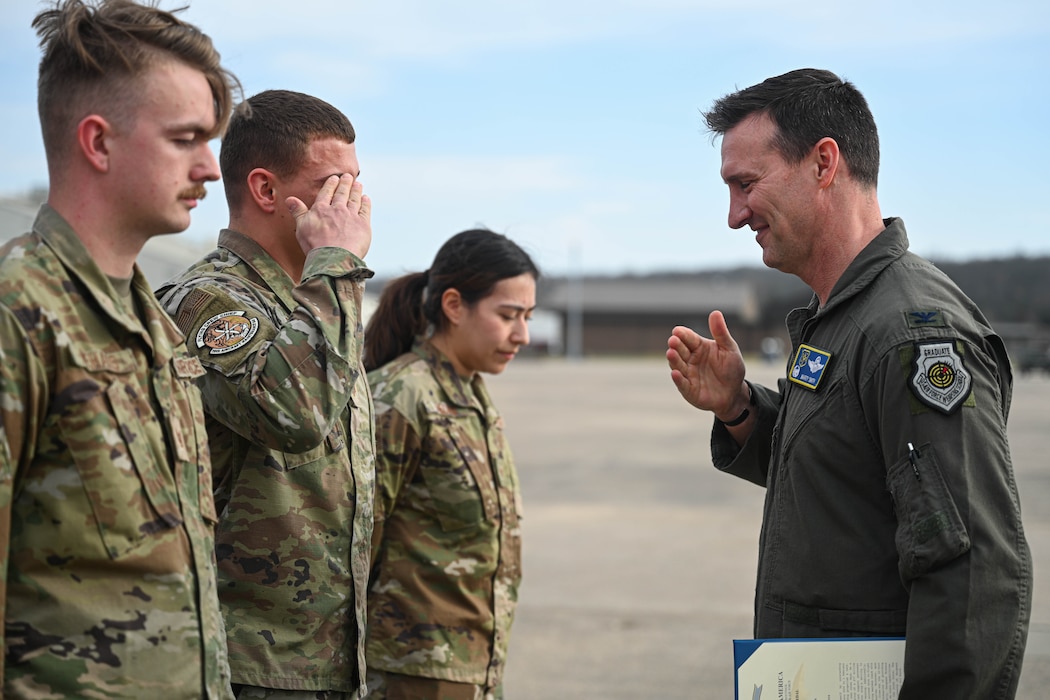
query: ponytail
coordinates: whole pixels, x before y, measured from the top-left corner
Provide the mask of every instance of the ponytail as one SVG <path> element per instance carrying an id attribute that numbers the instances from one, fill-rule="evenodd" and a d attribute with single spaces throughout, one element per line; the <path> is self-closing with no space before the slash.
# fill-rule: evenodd
<path id="1" fill-rule="evenodd" d="M 417 336 L 423 335 L 430 329 L 439 334 L 445 330 L 448 322 L 441 305 L 442 295 L 450 288 L 459 292 L 465 304 L 472 306 L 490 294 L 500 280 L 528 273 L 538 280 L 539 270 L 527 253 L 505 236 L 486 229 L 472 229 L 455 234 L 440 247 L 429 270 L 400 277 L 387 284 L 383 290 L 377 309 L 368 323 L 364 341 L 364 364 L 367 371 L 372 371 L 410 350 Z"/>
<path id="2" fill-rule="evenodd" d="M 380 297 L 378 305 L 366 327 L 364 341 L 364 365 L 367 372 L 382 366 L 411 349 L 416 336 L 425 332 L 427 324 L 423 314 L 423 294 L 427 284 L 427 274 L 416 272 L 397 278 L 386 284 Z"/>

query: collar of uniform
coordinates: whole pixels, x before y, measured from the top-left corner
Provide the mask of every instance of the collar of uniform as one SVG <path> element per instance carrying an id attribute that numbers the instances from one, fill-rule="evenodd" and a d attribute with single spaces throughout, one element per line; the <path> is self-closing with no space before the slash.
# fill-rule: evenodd
<path id="1" fill-rule="evenodd" d="M 476 397 L 486 415 L 490 414 L 494 409 L 483 380 L 480 373 L 476 373 L 470 383 L 470 391 L 466 387 L 467 382 L 456 372 L 452 363 L 439 349 L 425 339 L 417 339 L 413 351 L 427 362 L 435 379 L 450 402 L 460 407 L 469 408 L 479 408 L 472 399 L 472 395 Z"/>
<path id="2" fill-rule="evenodd" d="M 290 314 L 298 305 L 292 294 L 297 285 L 286 272 L 255 240 L 244 234 L 231 229 L 221 229 L 217 243 L 219 248 L 228 250 L 256 274 L 254 282 L 269 289 L 276 294 Z M 351 272 L 349 276 L 361 282 L 372 277 L 375 273 L 365 265 L 364 261 L 348 250 L 333 248 L 322 248 L 317 250 L 338 250 L 340 256 L 346 256 L 350 262 L 346 269 Z M 309 275 L 307 269 L 312 255 L 308 255 L 303 279 L 304 283 Z"/>
<path id="3" fill-rule="evenodd" d="M 144 328 L 133 309 L 125 308 L 125 304 L 117 301 L 117 295 L 108 279 L 91 256 L 69 223 L 55 210 L 47 204 L 42 204 L 33 225 L 33 229 L 56 255 L 65 267 L 70 277 L 78 279 L 86 290 L 105 313 L 130 333 L 142 335 Z M 142 301 L 147 325 L 145 338 L 154 351 L 154 362 L 159 366 L 170 358 L 170 346 L 181 342 L 181 335 L 167 316 L 157 310 L 149 283 L 137 264 L 133 267 L 132 293 Z M 166 342 L 156 342 L 155 333 L 163 334 Z"/>
<path id="4" fill-rule="evenodd" d="M 54 252 L 66 268 L 70 276 L 79 279 L 100 305 L 110 315 L 121 320 L 124 315 L 123 306 L 115 302 L 115 291 L 108 279 L 100 269 L 68 222 L 55 210 L 47 204 L 42 204 L 33 225 L 34 232 L 38 234 Z"/>
<path id="5" fill-rule="evenodd" d="M 186 339 L 173 320 L 163 309 L 155 297 L 149 282 L 136 265 L 132 281 L 132 291 L 140 300 L 154 356 L 154 364 L 158 367 L 168 362 L 175 355 L 175 348 L 183 344 Z"/>
<path id="6" fill-rule="evenodd" d="M 899 217 L 884 219 L 885 229 L 862 250 L 850 264 L 835 285 L 827 303 L 818 313 L 823 313 L 850 298 L 869 286 L 874 278 L 890 265 L 907 253 L 909 244 L 904 224 Z"/>
<path id="7" fill-rule="evenodd" d="M 235 255 L 258 276 L 258 283 L 268 288 L 280 298 L 289 313 L 296 308 L 297 304 L 292 294 L 296 284 L 285 271 L 256 241 L 242 233 L 229 229 L 221 229 L 218 239 L 217 245 L 228 250 Z"/>

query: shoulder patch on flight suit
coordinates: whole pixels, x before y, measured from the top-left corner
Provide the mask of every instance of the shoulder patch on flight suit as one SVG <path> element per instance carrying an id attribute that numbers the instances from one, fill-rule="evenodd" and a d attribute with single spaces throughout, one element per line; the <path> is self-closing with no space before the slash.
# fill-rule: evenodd
<path id="1" fill-rule="evenodd" d="M 939 327 L 945 327 L 947 324 L 943 312 L 939 309 L 916 309 L 904 312 L 906 320 L 908 326 L 914 328 Z"/>
<path id="2" fill-rule="evenodd" d="M 209 354 L 214 355 L 229 353 L 245 345 L 257 333 L 259 326 L 258 318 L 249 317 L 247 311 L 241 310 L 232 310 L 215 315 L 204 322 L 197 332 L 195 337 L 197 348 L 202 349 L 207 346 L 210 350 Z"/>
<path id="3" fill-rule="evenodd" d="M 831 356 L 830 352 L 805 344 L 800 344 L 795 357 L 789 377 L 790 381 L 813 391 L 817 389 Z"/>
<path id="4" fill-rule="evenodd" d="M 959 408 L 970 395 L 972 376 L 964 365 L 962 355 L 957 352 L 954 340 L 937 342 L 920 342 L 915 345 L 913 368 L 909 383 L 916 398 L 924 404 L 949 415 Z"/>

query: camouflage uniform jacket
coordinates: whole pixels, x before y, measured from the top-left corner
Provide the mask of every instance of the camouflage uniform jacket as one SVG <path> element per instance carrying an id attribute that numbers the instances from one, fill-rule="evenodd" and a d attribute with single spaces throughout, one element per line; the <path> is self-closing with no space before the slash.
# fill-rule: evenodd
<path id="1" fill-rule="evenodd" d="M 376 404 L 377 448 L 376 529 L 373 554 L 375 562 L 369 595 L 368 665 L 384 671 L 471 683 L 493 688 L 500 686 L 521 576 L 520 497 L 517 474 L 504 436 L 502 419 L 492 404 L 480 375 L 467 387 L 447 359 L 426 342 L 368 375 Z"/>
<path id="2" fill-rule="evenodd" d="M 136 267 L 131 290 L 140 310 L 127 309 L 67 223 L 46 204 L 39 212 L 31 233 L 9 242 L 0 252 L 0 563 L 0 604 L 4 612 L 4 657 L 0 657 L 4 697 L 230 698 L 230 680 L 216 591 L 213 532 L 216 519 L 202 406 L 193 380 L 204 372 L 197 360 L 184 354 L 183 338 L 152 297 L 148 283 Z"/>
<path id="3" fill-rule="evenodd" d="M 226 624 L 233 683 L 292 690 L 356 691 L 363 684 L 365 606 L 373 514 L 374 480 L 374 428 L 371 403 L 360 360 L 362 339 L 361 308 L 365 280 L 372 274 L 358 258 L 339 248 L 318 248 L 309 254 L 298 286 L 256 242 L 240 233 L 223 230 L 217 248 L 175 280 L 156 290 L 163 305 L 187 335 L 187 344 L 208 371 L 200 381 L 215 472 L 215 491 L 220 520 L 216 535 L 221 607 Z"/>

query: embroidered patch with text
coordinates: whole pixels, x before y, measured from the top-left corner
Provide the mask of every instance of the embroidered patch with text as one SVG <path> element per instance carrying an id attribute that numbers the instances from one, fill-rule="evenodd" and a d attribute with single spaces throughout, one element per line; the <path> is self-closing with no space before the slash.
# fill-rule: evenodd
<path id="1" fill-rule="evenodd" d="M 259 325 L 258 318 L 247 318 L 247 312 L 242 310 L 223 312 L 206 320 L 196 334 L 196 343 L 198 348 L 209 347 L 211 355 L 217 355 L 231 352 L 245 345 L 257 332 Z"/>
<path id="2" fill-rule="evenodd" d="M 950 415 L 966 400 L 970 392 L 972 380 L 971 375 L 965 367 L 961 355 L 957 352 L 954 341 L 916 343 L 913 370 L 909 381 L 914 394 L 923 404 Z"/>
<path id="3" fill-rule="evenodd" d="M 831 353 L 802 343 L 797 350 L 789 377 L 790 381 L 815 391 L 817 388 L 831 358 Z"/>

